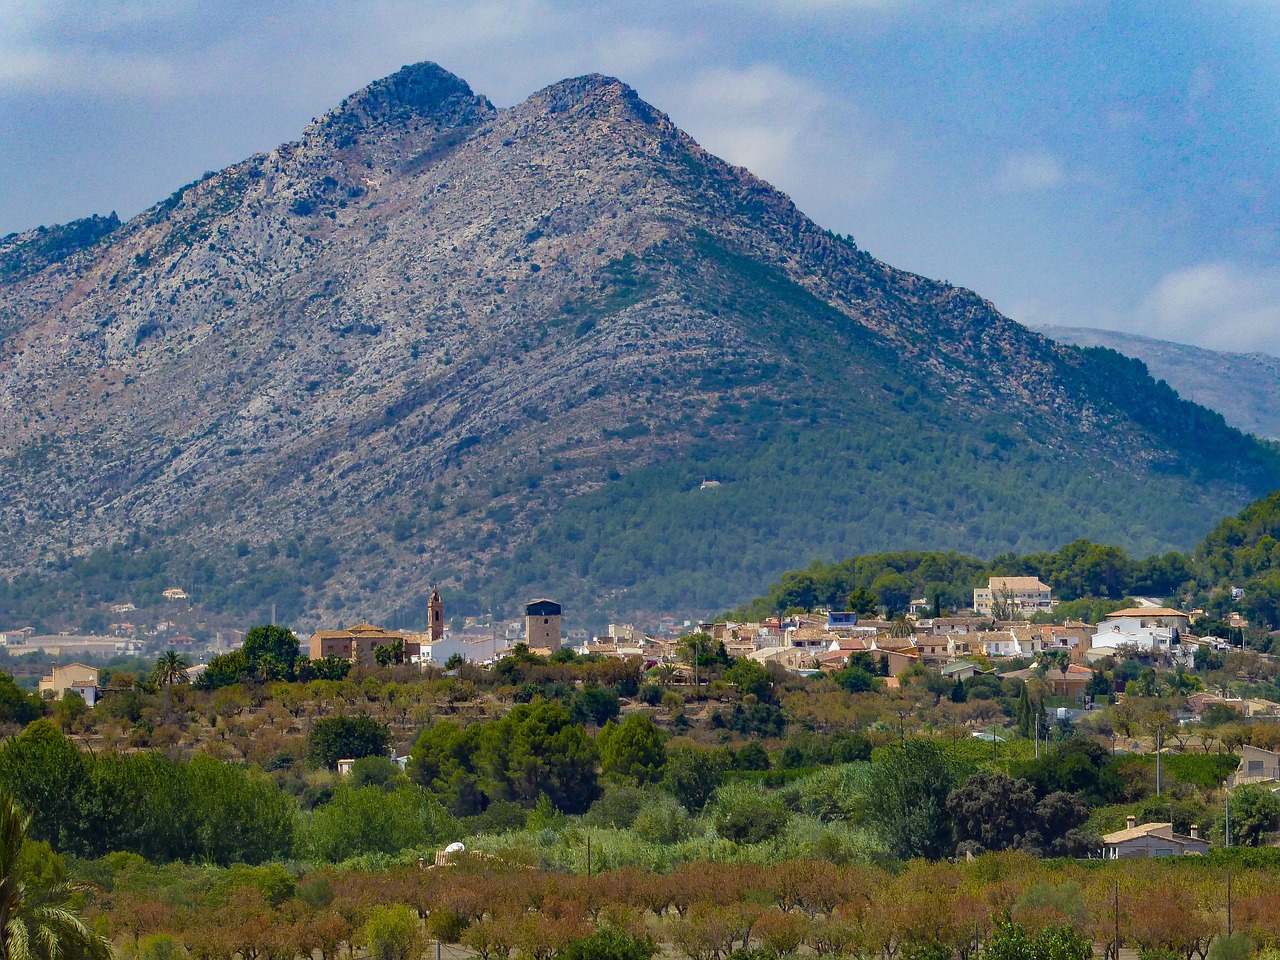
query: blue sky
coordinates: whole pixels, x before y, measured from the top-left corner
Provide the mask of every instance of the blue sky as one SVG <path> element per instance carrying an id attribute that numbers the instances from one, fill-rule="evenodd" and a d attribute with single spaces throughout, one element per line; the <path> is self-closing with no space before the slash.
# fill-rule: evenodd
<path id="1" fill-rule="evenodd" d="M 572 0 L 196 2 L 192 0 L 0 0 L 0 234 L 113 209 L 131 216 L 201 174 L 296 137 L 305 123 L 357 88 L 410 62 L 435 59 L 503 107 L 562 77 L 596 71 L 621 77 L 713 151 L 762 175 L 790 195 L 813 218 L 898 266 L 971 287 L 1021 322 L 1108 327 L 1222 349 L 1280 351 L 1280 3 L 1275 0 L 1076 2 L 1041 0 L 695 0 L 611 3 Z"/>

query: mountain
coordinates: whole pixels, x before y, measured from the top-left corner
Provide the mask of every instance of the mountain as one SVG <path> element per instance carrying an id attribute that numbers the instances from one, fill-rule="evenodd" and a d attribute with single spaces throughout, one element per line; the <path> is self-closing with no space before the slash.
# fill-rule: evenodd
<path id="1" fill-rule="evenodd" d="M 504 609 L 537 592 L 593 614 L 723 610 L 796 562 L 878 548 L 958 548 L 974 553 L 1042 549 L 1082 535 L 1142 552 L 1189 545 L 1220 516 L 1279 484 L 1280 455 L 1152 380 L 1141 365 L 1114 352 L 1061 346 L 1007 319 L 975 293 L 895 269 L 809 220 L 769 184 L 710 155 L 622 82 L 598 75 L 565 80 L 501 111 L 436 64 L 416 64 L 361 90 L 306 128 L 299 140 L 204 177 L 123 224 L 106 217 L 0 239 L 0 539 L 5 545 L 0 617 L 17 620 L 51 608 L 74 612 L 114 599 L 153 600 L 164 586 L 183 585 L 207 607 L 262 616 L 273 601 L 291 622 L 417 616 L 431 580 L 444 582 L 454 610 Z"/>
<path id="2" fill-rule="evenodd" d="M 1052 340 L 1084 347 L 1104 347 L 1142 361 L 1154 377 L 1164 380 L 1185 398 L 1221 413 L 1230 425 L 1267 439 L 1280 440 L 1280 358 L 1261 353 L 1223 352 L 1114 331 L 1044 325 L 1033 328 Z"/>

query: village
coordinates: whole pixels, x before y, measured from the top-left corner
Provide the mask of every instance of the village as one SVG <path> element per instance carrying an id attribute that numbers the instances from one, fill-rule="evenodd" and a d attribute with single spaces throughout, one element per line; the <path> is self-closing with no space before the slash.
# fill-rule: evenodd
<path id="1" fill-rule="evenodd" d="M 879 670 L 885 690 L 897 690 L 902 675 L 927 670 L 954 684 L 984 672 L 1002 679 L 1043 681 L 1047 695 L 1072 704 L 1058 707 L 1059 719 L 1070 719 L 1095 706 L 1091 688 L 1096 664 L 1107 659 L 1138 659 L 1169 670 L 1191 670 L 1209 654 L 1231 649 L 1217 636 L 1196 637 L 1193 626 L 1204 611 L 1180 611 L 1140 597 L 1133 606 L 1109 612 L 1099 624 L 1068 620 L 1061 624 L 1028 622 L 1031 615 L 1051 612 L 1057 604 L 1050 587 L 1034 577 L 996 577 L 974 591 L 972 609 L 941 617 L 928 599 L 913 600 L 905 612 L 891 619 L 837 610 L 774 616 L 757 622 L 707 621 L 664 622 L 665 633 L 655 635 L 630 624 L 612 623 L 600 636 L 565 628 L 562 604 L 542 597 L 525 604 L 523 620 L 494 624 L 467 617 L 459 631 L 451 629 L 439 588 L 433 588 L 428 601 L 426 631 L 394 630 L 368 623 L 315 631 L 303 639 L 303 652 L 313 661 L 331 658 L 369 669 L 389 662 L 453 668 L 462 663 L 492 664 L 520 649 L 545 657 L 566 649 L 583 656 L 643 659 L 648 667 L 663 665 L 692 676 L 691 650 L 722 646 L 725 655 L 807 676 L 844 670 L 853 655 L 865 655 Z M 211 657 L 234 650 L 244 634 L 232 631 L 205 645 L 183 635 L 169 636 L 164 622 L 151 638 L 31 637 L 30 628 L 0 633 L 0 644 L 12 656 L 36 650 L 60 661 L 39 679 L 39 693 L 55 698 L 73 690 L 92 706 L 101 694 L 98 666 L 80 661 L 100 657 L 142 657 L 173 649 L 189 658 L 188 677 L 197 679 Z M 1249 718 L 1280 717 L 1280 702 L 1197 690 L 1186 697 L 1188 719 L 1217 704 Z M 1231 615 L 1231 627 L 1247 626 L 1237 613 Z M 167 599 L 187 599 L 178 589 L 166 592 Z"/>

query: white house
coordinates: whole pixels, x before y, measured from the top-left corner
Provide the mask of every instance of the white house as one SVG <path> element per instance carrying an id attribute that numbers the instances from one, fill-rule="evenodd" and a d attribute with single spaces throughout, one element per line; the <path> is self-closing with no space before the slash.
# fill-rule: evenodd
<path id="1" fill-rule="evenodd" d="M 984 654 L 988 657 L 1017 657 L 1022 655 L 1022 648 L 1018 638 L 1010 629 L 1000 631 L 987 631 L 979 634 L 978 638 L 982 645 Z"/>
<path id="2" fill-rule="evenodd" d="M 1104 657 L 1117 655 L 1125 649 L 1154 654 L 1176 652 L 1177 648 L 1173 644 L 1174 632 L 1171 628 L 1141 627 L 1117 623 L 1102 625 L 1093 639 L 1091 648 L 1085 655 L 1086 661 L 1092 663 Z"/>
<path id="3" fill-rule="evenodd" d="M 1114 611 L 1104 619 L 1104 626 L 1113 623 L 1126 624 L 1134 628 L 1160 628 L 1175 629 L 1182 633 L 1188 630 L 1190 621 L 1189 614 L 1168 607 L 1137 607 Z"/>
<path id="4" fill-rule="evenodd" d="M 420 646 L 419 663 L 442 666 L 457 653 L 465 661 L 481 663 L 495 659 L 500 650 L 507 645 L 501 638 L 487 637 L 466 639 L 447 634 L 441 638 L 432 642 L 424 633 Z"/>
<path id="5" fill-rule="evenodd" d="M 983 616 L 994 616 L 996 605 L 1002 603 L 1016 611 L 1024 613 L 1051 610 L 1053 605 L 1050 587 L 1035 577 L 991 577 L 987 587 L 975 588 L 973 610 Z"/>
<path id="6" fill-rule="evenodd" d="M 1208 853 L 1208 843 L 1200 837 L 1198 826 L 1192 825 L 1190 836 L 1175 834 L 1172 823 L 1151 823 L 1136 825 L 1136 818 L 1129 816 L 1126 829 L 1103 835 L 1103 858 L 1112 860 L 1169 856 L 1202 855 Z"/>

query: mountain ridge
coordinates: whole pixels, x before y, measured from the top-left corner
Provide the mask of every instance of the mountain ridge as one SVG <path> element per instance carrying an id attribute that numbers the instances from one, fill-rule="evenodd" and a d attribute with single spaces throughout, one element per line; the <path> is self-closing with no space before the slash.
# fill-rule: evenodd
<path id="1" fill-rule="evenodd" d="M 1154 377 L 1165 380 L 1186 398 L 1221 413 L 1231 426 L 1270 440 L 1280 440 L 1280 358 L 1256 351 L 1217 351 L 1140 335 L 1100 329 L 1043 325 L 1032 328 L 1052 339 L 1082 347 L 1099 346 L 1109 348 L 1142 361 Z"/>
<path id="2" fill-rule="evenodd" d="M 333 616 L 355 602 L 373 615 L 406 606 L 430 575 L 478 605 L 506 606 L 527 590 L 691 610 L 715 591 L 747 591 L 771 570 L 786 569 L 794 535 L 819 555 L 878 534 L 883 519 L 863 491 L 882 484 L 911 542 L 972 536 L 986 546 L 1041 543 L 1055 534 L 1020 503 L 1000 471 L 1041 484 L 1043 496 L 1078 510 L 1087 531 L 1156 550 L 1275 484 L 1278 458 L 1118 357 L 1056 345 L 1007 319 L 978 294 L 897 270 L 807 219 L 782 192 L 708 153 L 621 81 L 595 74 L 558 82 L 500 111 L 443 68 L 417 64 L 354 93 L 288 143 L 201 179 L 67 257 L 0 287 L 1 529 L 13 545 L 6 568 L 59 570 L 103 543 L 144 539 L 174 547 L 183 582 L 232 583 L 245 563 L 337 552 L 339 559 L 262 589 L 312 616 Z M 711 462 L 744 478 L 698 508 L 722 519 L 697 542 L 668 526 L 693 471 Z M 661 539 L 692 567 L 687 594 L 653 580 L 667 564 L 655 557 L 648 574 L 607 558 L 621 541 L 643 556 Z M 772 492 L 768 463 L 801 450 L 816 472 L 811 512 Z M 743 491 L 776 510 L 777 540 L 761 538 Z M 1134 499 L 1139 488 L 1176 506 L 1171 521 Z M 751 542 L 752 560 L 723 566 L 735 542 Z M 1086 489 L 1104 475 L 1116 493 L 1108 504 Z M 922 464 L 961 492 L 932 489 Z"/>

